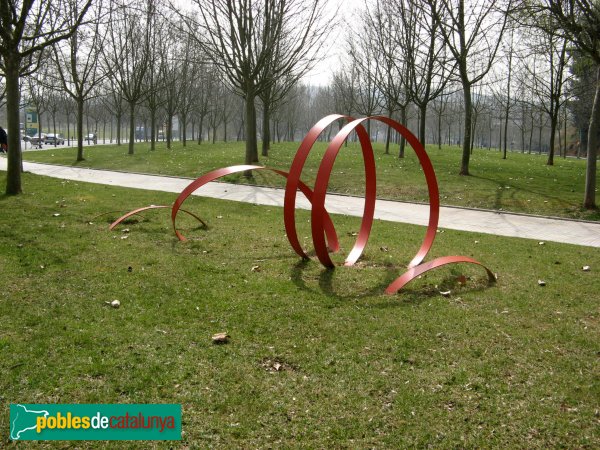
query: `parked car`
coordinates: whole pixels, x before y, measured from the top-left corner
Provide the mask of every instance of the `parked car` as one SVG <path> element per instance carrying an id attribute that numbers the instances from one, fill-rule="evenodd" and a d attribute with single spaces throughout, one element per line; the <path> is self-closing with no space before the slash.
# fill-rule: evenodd
<path id="1" fill-rule="evenodd" d="M 86 135 L 85 139 L 90 145 L 93 141 L 94 144 L 97 144 L 97 136 L 95 133 L 91 133 Z"/>
<path id="2" fill-rule="evenodd" d="M 44 142 L 45 144 L 58 145 L 64 145 L 65 141 L 63 137 L 59 134 L 47 134 L 45 139 Z"/>
<path id="3" fill-rule="evenodd" d="M 28 142 L 30 142 L 33 147 L 41 147 L 43 143 L 45 143 L 46 138 L 46 134 L 42 133 L 40 135 L 36 135 L 29 137 L 28 138 Z"/>

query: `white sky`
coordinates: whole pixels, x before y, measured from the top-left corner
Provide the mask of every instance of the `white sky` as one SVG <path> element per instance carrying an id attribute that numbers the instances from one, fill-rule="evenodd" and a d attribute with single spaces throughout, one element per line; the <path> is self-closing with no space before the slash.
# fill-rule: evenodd
<path id="1" fill-rule="evenodd" d="M 307 84 L 316 85 L 325 85 L 329 83 L 332 78 L 333 73 L 339 68 L 341 62 L 347 54 L 346 45 L 347 28 L 354 22 L 353 18 L 357 12 L 364 9 L 365 0 L 325 0 L 327 3 L 327 7 L 332 14 L 339 7 L 339 14 L 340 24 L 338 28 L 332 32 L 326 45 L 323 46 L 323 60 L 317 64 L 313 70 L 306 75 L 303 79 Z"/>

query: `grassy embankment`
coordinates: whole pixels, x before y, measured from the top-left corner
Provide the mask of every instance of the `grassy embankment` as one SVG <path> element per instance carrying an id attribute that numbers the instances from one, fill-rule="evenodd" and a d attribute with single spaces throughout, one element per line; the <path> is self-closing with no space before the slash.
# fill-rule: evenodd
<path id="1" fill-rule="evenodd" d="M 420 243 L 424 228 L 377 221 L 364 257 L 356 267 L 324 270 L 315 262 L 301 262 L 287 245 L 280 209 L 192 197 L 185 205 L 208 221 L 208 230 L 182 216 L 181 224 L 190 241 L 181 244 L 173 237 L 166 210 L 152 211 L 110 233 L 106 228 L 117 213 L 97 217 L 100 213 L 155 203 L 169 204 L 175 195 L 57 180 L 24 174 L 25 195 L 0 198 L 0 350 L 0 382 L 2 445 L 9 447 L 8 403 L 181 403 L 183 407 L 183 447 L 244 448 L 271 447 L 397 447 L 596 448 L 600 446 L 600 365 L 599 254 L 597 249 L 450 231 L 438 234 L 431 257 L 461 253 L 481 260 L 499 274 L 498 284 L 488 286 L 482 268 L 460 265 L 439 269 L 410 284 L 406 291 L 392 297 L 381 294 L 388 282 L 401 273 Z M 345 250 L 359 224 L 355 218 L 334 217 Z M 228 345 L 213 346 L 210 335 L 226 330 L 232 338 Z M 87 152 L 90 164 L 103 152 L 117 152 L 107 147 Z M 76 442 L 76 448 L 98 448 L 98 442 Z M 307 222 L 301 219 L 301 237 L 310 235 Z M 471 278 L 464 287 L 455 280 L 461 273 Z M 101 443 L 103 448 L 123 448 L 123 443 Z M 122 301 L 119 310 L 105 304 L 115 299 Z M 24 447 L 55 448 L 56 442 Z M 128 443 L 136 448 L 148 448 L 148 443 Z M 452 290 L 450 297 L 440 296 L 440 290 Z M 5 173 L 0 172 L 0 186 L 5 184 Z"/>

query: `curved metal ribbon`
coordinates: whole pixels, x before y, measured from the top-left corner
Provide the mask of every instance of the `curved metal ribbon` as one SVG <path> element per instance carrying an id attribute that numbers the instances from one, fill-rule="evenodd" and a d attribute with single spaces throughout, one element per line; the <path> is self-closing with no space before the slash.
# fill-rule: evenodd
<path id="1" fill-rule="evenodd" d="M 313 207 L 311 211 L 311 222 L 313 242 L 318 259 L 325 267 L 335 267 L 328 253 L 323 236 L 323 213 L 325 209 L 325 199 L 331 172 L 337 155 L 343 143 L 351 132 L 356 129 L 361 145 L 364 163 L 366 185 L 364 210 L 360 229 L 355 244 L 346 260 L 345 265 L 353 265 L 362 253 L 369 237 L 374 215 L 376 196 L 376 180 L 375 161 L 369 135 L 361 124 L 365 119 L 356 119 L 344 126 L 330 143 L 322 159 L 315 182 Z"/>
<path id="2" fill-rule="evenodd" d="M 295 213 L 297 190 L 301 191 L 312 205 L 311 214 L 311 229 L 315 251 L 320 262 L 326 267 L 336 267 L 330 257 L 328 252 L 339 250 L 339 243 L 334 225 L 325 207 L 327 189 L 334 163 L 342 145 L 352 131 L 356 131 L 361 145 L 365 174 L 365 202 L 360 229 L 355 243 L 345 261 L 345 265 L 352 265 L 359 259 L 368 241 L 374 217 L 376 197 L 376 175 L 374 154 L 369 136 L 362 123 L 367 120 L 375 120 L 385 123 L 403 136 L 416 153 L 426 179 L 430 201 L 428 225 L 424 239 L 417 253 L 408 265 L 409 270 L 392 282 L 385 290 L 385 294 L 394 294 L 412 280 L 425 272 L 447 264 L 458 263 L 469 263 L 482 266 L 486 271 L 490 281 L 495 281 L 496 277 L 489 269 L 476 260 L 463 256 L 449 256 L 437 258 L 427 263 L 422 262 L 433 245 L 439 220 L 439 191 L 434 169 L 424 147 L 414 135 L 405 127 L 392 119 L 382 116 L 375 116 L 357 119 L 345 115 L 333 114 L 323 118 L 311 128 L 301 143 L 288 172 L 262 166 L 248 165 L 232 166 L 214 170 L 203 175 L 190 183 L 179 195 L 172 206 L 153 205 L 131 211 L 118 219 L 109 226 L 111 230 L 125 219 L 144 210 L 159 208 L 171 208 L 171 218 L 175 234 L 182 242 L 187 239 L 176 229 L 176 218 L 179 211 L 183 211 L 194 217 L 206 226 L 205 222 L 191 212 L 181 209 L 183 202 L 196 190 L 215 179 L 234 173 L 250 170 L 269 170 L 286 178 L 284 202 L 284 221 L 287 237 L 294 251 L 303 258 L 309 258 L 299 242 L 296 227 Z M 313 191 L 300 180 L 301 173 L 312 147 L 323 130 L 334 122 L 341 119 L 350 121 L 337 134 L 328 146 L 319 166 Z"/>
<path id="3" fill-rule="evenodd" d="M 354 247 L 346 260 L 345 265 L 353 265 L 361 255 L 367 243 L 374 215 L 375 197 L 375 165 L 372 146 L 369 138 L 361 123 L 371 119 L 383 122 L 397 131 L 407 140 L 417 155 L 426 179 L 430 200 L 430 208 L 429 221 L 424 241 L 414 258 L 410 262 L 408 267 L 413 267 L 422 262 L 433 244 L 439 219 L 439 191 L 434 169 L 424 148 L 418 140 L 408 129 L 392 119 L 381 116 L 373 116 L 354 120 L 341 129 L 328 146 L 318 171 L 315 186 L 315 198 L 311 216 L 312 234 L 316 252 L 322 264 L 327 267 L 334 266 L 324 246 L 322 234 L 322 215 L 328 183 L 335 159 L 343 143 L 351 132 L 356 129 L 361 145 L 364 160 L 366 189 L 364 213 L 360 231 Z"/>
<path id="4" fill-rule="evenodd" d="M 473 259 L 462 256 L 447 256 L 445 257 L 440 257 L 426 263 L 424 263 L 410 269 L 391 283 L 385 290 L 385 294 L 394 294 L 415 278 L 428 271 L 444 265 L 456 263 L 470 263 L 482 266 L 486 271 L 490 282 L 496 281 L 496 276 L 485 266 L 481 263 Z"/>
<path id="5" fill-rule="evenodd" d="M 160 205 L 150 205 L 150 206 L 139 208 L 131 211 L 120 217 L 116 220 L 109 226 L 109 230 L 113 230 L 115 227 L 128 218 L 141 212 L 146 210 L 155 209 L 172 208 L 172 206 Z M 203 226 L 207 227 L 207 225 L 202 219 L 191 212 L 183 209 L 180 211 L 182 211 L 193 217 L 199 221 Z"/>
<path id="6" fill-rule="evenodd" d="M 421 263 L 431 248 L 435 239 L 439 220 L 439 211 L 440 207 L 439 196 L 439 190 L 435 173 L 433 166 L 422 144 L 407 128 L 390 118 L 383 116 L 373 116 L 371 118 L 385 123 L 394 129 L 403 136 L 416 153 L 423 171 L 427 184 L 429 196 L 430 208 L 428 225 L 425 238 L 420 248 L 415 256 L 408 265 L 409 269 Z"/>
<path id="7" fill-rule="evenodd" d="M 300 177 L 307 158 L 314 144 L 323 130 L 337 120 L 342 119 L 353 120 L 350 116 L 336 114 L 332 114 L 325 117 L 320 120 L 311 128 L 302 141 L 296 153 L 289 171 L 285 188 L 284 205 L 284 222 L 287 236 L 291 246 L 301 258 L 309 259 L 307 255 L 300 245 L 297 234 L 295 216 L 297 191 L 301 182 Z M 339 244 L 334 245 L 330 240 L 329 245 L 331 250 L 335 252 L 339 250 Z"/>
<path id="8" fill-rule="evenodd" d="M 234 173 L 242 172 L 248 170 L 268 170 L 287 178 L 289 177 L 289 173 L 283 171 L 262 166 L 248 165 L 238 165 L 214 170 L 198 178 L 192 182 L 182 191 L 173 204 L 171 216 L 174 231 L 181 242 L 187 239 L 176 229 L 176 217 L 180 208 L 182 203 L 195 191 L 204 185 L 218 178 Z M 339 247 L 337 235 L 333 223 L 325 211 L 324 226 L 325 232 L 329 241 L 333 247 Z M 301 191 L 312 204 L 313 192 L 307 185 L 299 180 L 298 186 Z"/>

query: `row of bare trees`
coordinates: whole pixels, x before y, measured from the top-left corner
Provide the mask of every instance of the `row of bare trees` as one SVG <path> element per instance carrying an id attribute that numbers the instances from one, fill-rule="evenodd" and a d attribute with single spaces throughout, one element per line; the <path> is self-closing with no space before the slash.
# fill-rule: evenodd
<path id="1" fill-rule="evenodd" d="M 474 146 L 483 145 L 486 125 L 490 147 L 494 127 L 505 156 L 518 128 L 522 150 L 531 149 L 535 127 L 539 149 L 543 134 L 548 140 L 548 165 L 553 165 L 556 134 L 565 136 L 567 91 L 571 78 L 569 58 L 576 53 L 600 67 L 598 23 L 600 19 L 599 5 L 593 0 L 423 0 L 370 0 L 347 45 L 349 57 L 344 69 L 334 75 L 330 85 L 316 90 L 299 84 L 300 79 L 318 62 L 319 52 L 334 24 L 326 15 L 323 0 L 195 0 L 193 8 L 184 9 L 156 0 L 146 0 L 135 5 L 123 0 L 60 0 L 52 5 L 30 0 L 5 0 L 0 3 L 1 38 L 0 45 L 0 71 L 5 80 L 10 148 L 19 149 L 19 93 L 21 87 L 38 110 L 55 118 L 61 105 L 68 125 L 72 116 L 76 118 L 77 160 L 83 159 L 83 122 L 90 105 L 102 103 L 116 125 L 117 142 L 121 143 L 121 126 L 126 117 L 130 154 L 141 122 L 154 150 L 158 129 L 165 129 L 168 149 L 172 145 L 174 117 L 179 121 L 185 146 L 190 126 L 202 141 L 205 129 L 222 130 L 225 138 L 231 125 L 246 142 L 246 164 L 258 162 L 257 126 L 262 123 L 262 155 L 267 157 L 272 136 L 292 139 L 316 111 L 366 115 L 381 113 L 399 118 L 406 125 L 416 113 L 416 130 L 421 142 L 442 142 L 442 133 L 450 142 L 450 128 L 462 127 L 457 140 L 462 145 L 461 175 L 467 175 Z M 588 174 L 584 205 L 595 207 L 595 165 L 598 142 L 598 106 L 593 106 L 588 135 Z M 9 155 L 7 193 L 20 192 L 20 150 Z M 451 116 L 455 121 L 444 134 L 442 124 Z M 387 153 L 392 136 L 389 130 L 385 135 Z M 403 156 L 405 143 L 401 140 L 399 155 Z M 257 119 L 257 105 L 263 116 Z M 455 114 L 460 103 L 461 117 Z"/>
<path id="2" fill-rule="evenodd" d="M 197 1 L 195 10 L 183 11 L 159 0 L 147 0 L 135 5 L 123 0 L 63 0 L 51 3 L 28 0 L 7 0 L 0 2 L 1 38 L 0 46 L 1 74 L 6 80 L 10 156 L 8 167 L 7 193 L 14 194 L 21 192 L 20 168 L 21 160 L 19 136 L 20 81 L 30 76 L 29 96 L 40 110 L 57 104 L 48 100 L 52 90 L 67 93 L 76 105 L 78 148 L 77 160 L 83 159 L 83 120 L 85 103 L 103 97 L 116 118 L 118 142 L 122 115 L 129 118 L 129 154 L 134 152 L 136 116 L 142 106 L 150 113 L 151 149 L 154 145 L 159 115 L 164 115 L 166 121 L 167 147 L 171 143 L 173 118 L 177 115 L 184 127 L 199 116 L 198 127 L 211 126 L 214 131 L 221 122 L 226 128 L 235 102 L 222 92 L 226 89 L 235 92 L 244 100 L 245 110 L 244 119 L 247 163 L 258 161 L 255 100 L 260 98 L 265 123 L 269 125 L 271 112 L 276 111 L 283 99 L 317 60 L 316 53 L 330 29 L 324 26 L 323 2 L 319 0 Z M 263 145 L 263 155 L 269 154 L 269 130 L 267 126 L 262 132 L 267 138 Z M 219 110 L 214 106 L 220 100 Z"/>
<path id="3" fill-rule="evenodd" d="M 597 57 L 600 35 L 598 27 L 600 4 L 591 0 L 540 0 L 526 3 L 513 0 L 374 0 L 366 4 L 366 9 L 347 44 L 350 61 L 333 79 L 340 94 L 339 106 L 347 114 L 371 114 L 378 112 L 397 116 L 402 123 L 407 123 L 407 109 L 412 106 L 419 111 L 418 136 L 425 143 L 429 107 L 435 103 L 438 110 L 456 92 L 461 92 L 463 108 L 462 157 L 459 174 L 469 176 L 469 163 L 473 150 L 480 111 L 495 103 L 503 112 L 500 120 L 504 136 L 503 155 L 506 159 L 509 137 L 509 124 L 515 122 L 516 110 L 520 109 L 521 144 L 525 148 L 526 109 L 530 115 L 539 110 L 539 123 L 547 122 L 550 130 L 547 135 L 548 165 L 553 165 L 557 137 L 560 133 L 561 113 L 565 124 L 566 107 L 570 93 L 568 89 L 574 81 L 569 69 L 576 48 L 593 60 Z M 594 207 L 596 146 L 588 140 L 588 179 L 584 204 L 588 207 Z M 598 126 L 590 127 L 590 135 L 598 136 Z M 399 156 L 404 155 L 404 145 L 402 141 Z M 385 143 L 388 152 L 390 138 L 389 133 Z"/>

